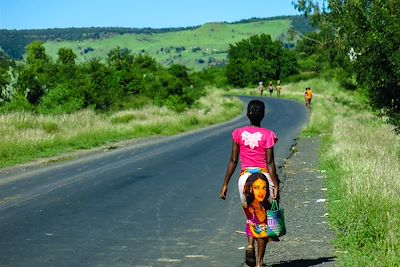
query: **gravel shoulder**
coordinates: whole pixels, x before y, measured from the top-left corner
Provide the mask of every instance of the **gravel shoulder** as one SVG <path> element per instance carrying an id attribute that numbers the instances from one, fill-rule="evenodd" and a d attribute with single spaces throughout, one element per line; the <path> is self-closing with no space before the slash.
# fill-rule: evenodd
<path id="1" fill-rule="evenodd" d="M 335 266 L 335 252 L 332 242 L 335 238 L 333 231 L 329 229 L 327 207 L 327 193 L 325 183 L 325 175 L 317 169 L 318 150 L 320 142 L 320 137 L 311 137 L 297 140 L 296 151 L 285 163 L 280 171 L 281 187 L 281 207 L 284 209 L 287 234 L 281 238 L 281 242 L 273 242 L 268 245 L 266 253 L 265 260 L 269 266 L 277 267 L 288 266 Z"/>

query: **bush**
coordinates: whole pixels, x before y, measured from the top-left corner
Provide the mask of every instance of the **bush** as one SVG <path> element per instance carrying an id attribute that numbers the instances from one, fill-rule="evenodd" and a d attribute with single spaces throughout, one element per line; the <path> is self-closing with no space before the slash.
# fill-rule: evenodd
<path id="1" fill-rule="evenodd" d="M 226 75 L 226 67 L 212 67 L 203 70 L 199 72 L 191 73 L 190 78 L 193 82 L 194 85 L 201 86 L 212 85 L 218 87 L 218 88 L 227 87 L 228 85 L 228 81 Z"/>
<path id="2" fill-rule="evenodd" d="M 2 106 L 1 110 L 35 109 L 41 113 L 51 114 L 70 113 L 83 108 L 93 108 L 100 111 L 118 110 L 122 108 L 139 107 L 151 102 L 161 106 L 167 102 L 175 110 L 184 110 L 201 96 L 200 84 L 194 84 L 189 76 L 187 67 L 180 65 L 173 65 L 168 69 L 162 67 L 152 58 L 146 55 L 132 55 L 130 50 L 117 48 L 110 51 L 108 60 L 106 64 L 98 60 L 94 60 L 80 65 L 74 65 L 75 57 L 71 49 L 59 49 L 59 63 L 52 63 L 46 56 L 42 45 L 38 43 L 30 47 L 29 53 L 30 57 L 29 64 L 21 65 L 15 75 L 10 71 L 9 79 L 0 80 L 1 85 L 0 99 Z M 10 101 L 15 94 L 20 94 L 19 98 L 7 105 L 2 102 Z"/>
<path id="3" fill-rule="evenodd" d="M 168 108 L 177 112 L 182 112 L 186 110 L 188 106 L 187 105 L 187 104 L 183 102 L 182 98 L 176 95 L 173 95 L 169 96 L 165 103 L 165 106 Z"/>
<path id="4" fill-rule="evenodd" d="M 59 84 L 53 89 L 49 90 L 49 92 L 42 98 L 38 107 L 38 112 L 46 114 L 53 114 L 70 113 L 82 109 L 84 105 L 83 96 L 76 96 L 72 90 L 63 84 Z"/>
<path id="5" fill-rule="evenodd" d="M 17 111 L 32 111 L 35 109 L 34 108 L 29 102 L 24 95 L 20 94 L 16 94 L 10 102 L 8 102 L 2 106 L 1 105 L 0 111 L 4 112 Z"/>
<path id="6" fill-rule="evenodd" d="M 297 61 L 299 66 L 300 71 L 306 72 L 315 71 L 320 69 L 318 66 L 317 61 L 317 57 L 314 55 L 310 56 L 304 57 L 299 57 Z"/>

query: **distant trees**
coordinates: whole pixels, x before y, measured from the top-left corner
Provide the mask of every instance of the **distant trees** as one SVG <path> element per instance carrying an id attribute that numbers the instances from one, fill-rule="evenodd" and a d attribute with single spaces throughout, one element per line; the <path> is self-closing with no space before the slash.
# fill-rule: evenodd
<path id="1" fill-rule="evenodd" d="M 234 45 L 230 45 L 228 52 L 228 62 L 226 71 L 227 79 L 232 85 L 242 87 L 255 84 L 261 81 L 274 80 L 283 79 L 283 78 L 298 72 L 298 67 L 294 53 L 286 49 L 284 49 L 279 41 L 272 41 L 271 36 L 264 34 L 263 34 L 250 37 L 239 42 Z"/>
<path id="2" fill-rule="evenodd" d="M 34 41 L 40 41 L 45 42 L 49 40 L 65 40 L 74 41 L 90 39 L 98 39 L 119 34 L 126 34 L 130 33 L 143 34 L 148 34 L 180 31 L 194 29 L 200 26 L 195 26 L 193 27 L 161 28 L 162 29 L 144 28 L 133 28 L 111 27 L 100 27 L 78 28 L 64 28 L 44 29 L 22 30 L 10 30 L 0 29 L 0 43 L 6 54 L 7 54 L 14 59 L 22 59 L 22 56 L 25 51 L 25 47 Z M 89 50 L 84 50 L 84 54 L 90 52 L 91 47 Z"/>
<path id="3" fill-rule="evenodd" d="M 154 59 L 146 55 L 133 55 L 129 49 L 117 47 L 109 51 L 106 63 L 95 60 L 80 64 L 75 63 L 76 56 L 70 48 L 60 48 L 57 53 L 58 57 L 54 64 L 46 54 L 42 42 L 33 42 L 27 48 L 26 64 L 12 65 L 5 59 L 0 58 L 0 90 L 0 110 L 30 109 L 42 113 L 59 113 L 72 112 L 84 108 L 92 108 L 98 110 L 105 111 L 123 108 L 134 102 L 136 97 L 140 97 L 141 102 L 145 99 L 157 105 L 164 105 L 176 111 L 181 111 L 191 106 L 203 93 L 203 87 L 193 81 L 184 66 L 174 65 L 167 69 L 158 64 Z M 13 65 L 9 70 L 4 69 Z"/>

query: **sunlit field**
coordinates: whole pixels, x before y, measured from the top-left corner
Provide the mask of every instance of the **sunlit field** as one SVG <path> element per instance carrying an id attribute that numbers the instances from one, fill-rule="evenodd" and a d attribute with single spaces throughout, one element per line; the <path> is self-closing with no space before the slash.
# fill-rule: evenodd
<path id="1" fill-rule="evenodd" d="M 0 167 L 3 167 L 25 162 L 42 157 L 50 157 L 66 152 L 97 147 L 119 141 L 147 137 L 167 136 L 212 125 L 229 120 L 239 115 L 243 109 L 241 101 L 235 98 L 223 96 L 222 90 L 209 90 L 208 96 L 202 98 L 195 104 L 193 109 L 179 114 L 164 107 L 148 106 L 138 109 L 126 110 L 109 114 L 99 114 L 91 110 L 84 110 L 71 114 L 47 116 L 34 114 L 27 112 L 17 112 L 0 115 L 0 132 L 2 137 L 0 141 Z"/>
<path id="2" fill-rule="evenodd" d="M 61 47 L 71 48 L 78 57 L 77 62 L 84 62 L 94 58 L 105 60 L 109 51 L 117 47 L 126 48 L 130 49 L 134 54 L 145 53 L 149 55 L 162 65 L 180 64 L 184 65 L 193 70 L 200 70 L 219 61 L 226 60 L 227 52 L 229 45 L 251 36 L 263 33 L 271 35 L 273 41 L 282 34 L 287 32 L 290 27 L 291 23 L 289 19 L 281 19 L 283 20 L 259 21 L 255 22 L 234 24 L 218 23 L 208 23 L 203 25 L 196 29 L 174 32 L 151 34 L 132 34 L 116 35 L 109 38 L 104 38 L 97 40 L 71 41 L 49 41 L 44 44 L 45 49 L 49 56 L 55 60 L 57 57 L 57 52 Z M 89 48 L 93 49 L 89 53 L 84 52 Z"/>

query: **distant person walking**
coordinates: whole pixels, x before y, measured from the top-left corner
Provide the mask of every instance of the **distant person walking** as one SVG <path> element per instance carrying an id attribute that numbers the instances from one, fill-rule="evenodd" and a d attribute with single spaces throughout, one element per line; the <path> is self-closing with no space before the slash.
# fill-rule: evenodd
<path id="1" fill-rule="evenodd" d="M 311 89 L 310 87 L 306 87 L 305 90 L 304 96 L 305 102 L 306 107 L 309 109 L 311 108 L 311 102 L 313 94 Z"/>
<path id="2" fill-rule="evenodd" d="M 270 80 L 268 88 L 270 93 L 270 96 L 272 96 L 273 90 L 272 80 L 271 82 Z"/>
<path id="3" fill-rule="evenodd" d="M 260 97 L 264 96 L 263 95 L 264 88 L 263 83 L 261 80 L 259 83 L 258 90 L 260 94 Z"/>
<path id="4" fill-rule="evenodd" d="M 276 90 L 277 92 L 277 97 L 281 97 L 280 96 L 281 89 L 280 80 L 277 80 Z"/>
<path id="5" fill-rule="evenodd" d="M 250 122 L 250 125 L 235 129 L 232 134 L 232 148 L 223 184 L 220 193 L 220 199 L 226 199 L 229 182 L 237 166 L 239 159 L 241 163 L 241 173 L 238 182 L 239 194 L 246 218 L 246 233 L 248 241 L 247 247 L 245 253 L 246 264 L 250 266 L 265 266 L 263 261 L 266 245 L 271 239 L 264 235 L 260 237 L 253 229 L 259 229 L 265 226 L 265 211 L 270 205 L 270 199 L 279 199 L 279 185 L 274 158 L 274 146 L 278 139 L 273 131 L 261 127 L 261 121 L 263 120 L 265 112 L 265 106 L 263 102 L 258 100 L 251 100 L 247 107 L 247 116 Z M 256 239 L 257 243 L 257 261 L 254 244 Z"/>

